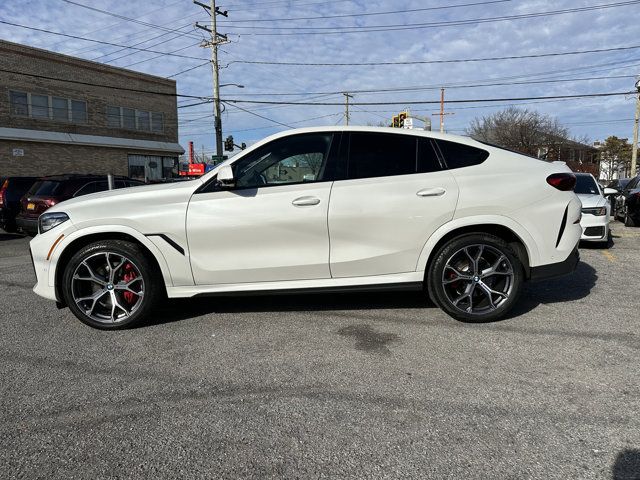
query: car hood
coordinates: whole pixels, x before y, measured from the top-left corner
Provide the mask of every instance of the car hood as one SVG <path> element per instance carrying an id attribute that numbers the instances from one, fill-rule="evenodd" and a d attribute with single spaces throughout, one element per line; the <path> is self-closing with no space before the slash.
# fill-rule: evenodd
<path id="1" fill-rule="evenodd" d="M 65 212 L 69 217 L 71 222 L 78 228 L 105 225 L 117 225 L 128 226 L 138 230 L 143 231 L 151 226 L 158 227 L 175 223 L 184 225 L 184 217 L 189 200 L 196 189 L 202 184 L 201 179 L 179 183 L 138 186 L 97 193 L 79 197 L 57 204 L 47 212 Z"/>
<path id="2" fill-rule="evenodd" d="M 600 195 L 592 194 L 576 194 L 582 203 L 583 208 L 590 208 L 604 206 L 606 203 L 606 199 Z"/>

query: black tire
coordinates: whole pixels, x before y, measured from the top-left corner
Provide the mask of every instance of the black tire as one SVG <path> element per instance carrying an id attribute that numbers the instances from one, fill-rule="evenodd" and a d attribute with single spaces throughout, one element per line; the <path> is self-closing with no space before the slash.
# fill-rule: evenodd
<path id="1" fill-rule="evenodd" d="M 72 312 L 80 321 L 94 328 L 108 330 L 129 328 L 142 322 L 164 298 L 166 294 L 161 273 L 154 262 L 140 246 L 131 242 L 119 240 L 106 240 L 89 244 L 74 254 L 66 266 L 63 276 L 62 292 L 66 303 Z M 99 262 L 107 263 L 118 277 L 108 282 L 109 267 L 100 267 Z M 77 299 L 100 294 L 104 295 L 97 300 L 76 301 Z M 112 318 L 117 317 L 115 321 L 109 321 L 106 316 L 110 307 Z M 126 283 L 130 283 L 130 289 L 122 290 Z M 122 278 L 123 271 L 132 276 Z M 100 312 L 104 312 L 105 318 L 98 318 Z M 97 281 L 89 280 L 93 273 Z M 87 314 L 90 304 L 92 315 Z M 130 305 L 131 311 L 127 315 L 127 309 Z M 99 281 L 105 284 L 100 286 Z"/>
<path id="2" fill-rule="evenodd" d="M 497 320 L 509 312 L 520 296 L 525 278 L 523 266 L 513 248 L 501 238 L 486 233 L 470 233 L 454 238 L 445 244 L 435 253 L 428 272 L 426 281 L 429 295 L 433 302 L 454 319 L 466 322 L 487 322 Z M 470 270 L 455 270 L 448 267 L 449 262 L 462 261 L 462 253 L 466 248 L 474 258 L 476 252 L 481 252 L 480 245 L 489 257 L 499 264 L 498 260 L 502 254 L 508 262 L 499 263 L 504 272 L 488 275 L 485 279 Z M 457 306 L 451 298 L 457 294 L 469 297 L 461 306 Z M 453 271 L 464 273 L 473 278 L 458 281 Z M 492 263 L 480 258 L 478 270 L 489 271 L 482 266 Z M 498 301 L 498 295 L 487 293 L 484 287 L 499 291 L 503 291 Z M 445 270 L 453 277 L 445 281 Z M 473 301 L 477 302 L 478 311 L 474 311 Z M 468 269 L 472 268 L 471 262 L 467 259 Z M 472 311 L 464 307 L 468 303 Z M 491 275 L 495 276 L 489 285 Z M 490 308 L 497 302 L 494 309 Z M 467 293 L 470 289 L 471 295 Z"/>
<path id="3" fill-rule="evenodd" d="M 624 216 L 624 222 L 625 226 L 629 227 L 633 227 L 637 226 L 636 220 L 628 213 L 628 209 L 629 208 L 625 207 Z"/>

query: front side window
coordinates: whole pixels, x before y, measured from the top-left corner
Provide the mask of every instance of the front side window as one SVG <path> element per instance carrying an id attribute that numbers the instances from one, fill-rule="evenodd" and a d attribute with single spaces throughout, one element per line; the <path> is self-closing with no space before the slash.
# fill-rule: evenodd
<path id="1" fill-rule="evenodd" d="M 349 179 L 353 179 L 413 174 L 417 172 L 417 137 L 412 135 L 368 133 L 352 132 L 350 136 L 349 157 L 347 170 Z"/>
<path id="2" fill-rule="evenodd" d="M 233 164 L 237 188 L 255 188 L 269 186 L 322 181 L 328 178 L 326 166 L 333 135 L 329 133 L 318 133 L 292 136 L 276 140 L 260 148 L 246 157 Z"/>

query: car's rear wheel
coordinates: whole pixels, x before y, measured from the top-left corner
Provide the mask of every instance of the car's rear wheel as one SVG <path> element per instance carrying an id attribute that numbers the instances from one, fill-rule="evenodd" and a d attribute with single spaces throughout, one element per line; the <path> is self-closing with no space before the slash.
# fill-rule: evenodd
<path id="1" fill-rule="evenodd" d="M 438 306 L 455 319 L 471 322 L 483 322 L 495 320 L 503 316 L 512 308 L 520 294 L 524 280 L 524 273 L 522 265 L 516 253 L 505 241 L 493 235 L 479 233 L 464 235 L 451 240 L 437 251 L 428 273 L 427 283 L 429 295 Z"/>
<path id="2" fill-rule="evenodd" d="M 624 218 L 624 222 L 625 226 L 630 227 L 634 227 L 636 226 L 636 222 L 634 218 L 629 214 L 628 206 L 625 205 L 624 210 L 623 216 Z"/>
<path id="3" fill-rule="evenodd" d="M 76 317 L 86 324 L 98 329 L 115 329 L 133 326 L 147 317 L 154 307 L 163 297 L 162 277 L 153 263 L 139 246 L 134 243 L 118 240 L 108 240 L 89 244 L 73 255 L 66 267 L 63 277 L 63 294 L 67 304 Z"/>

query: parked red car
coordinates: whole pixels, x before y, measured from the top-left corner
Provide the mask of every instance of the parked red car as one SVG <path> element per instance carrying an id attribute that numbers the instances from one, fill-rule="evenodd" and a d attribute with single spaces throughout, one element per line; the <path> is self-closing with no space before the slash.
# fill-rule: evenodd
<path id="1" fill-rule="evenodd" d="M 65 200 L 92 193 L 108 190 L 107 176 L 71 174 L 45 177 L 39 178 L 32 186 L 28 193 L 21 198 L 20 205 L 20 212 L 16 217 L 17 230 L 31 235 L 36 235 L 38 231 L 38 217 L 49 208 Z M 122 188 L 140 185 L 145 183 L 119 176 L 114 178 L 115 188 Z"/>

